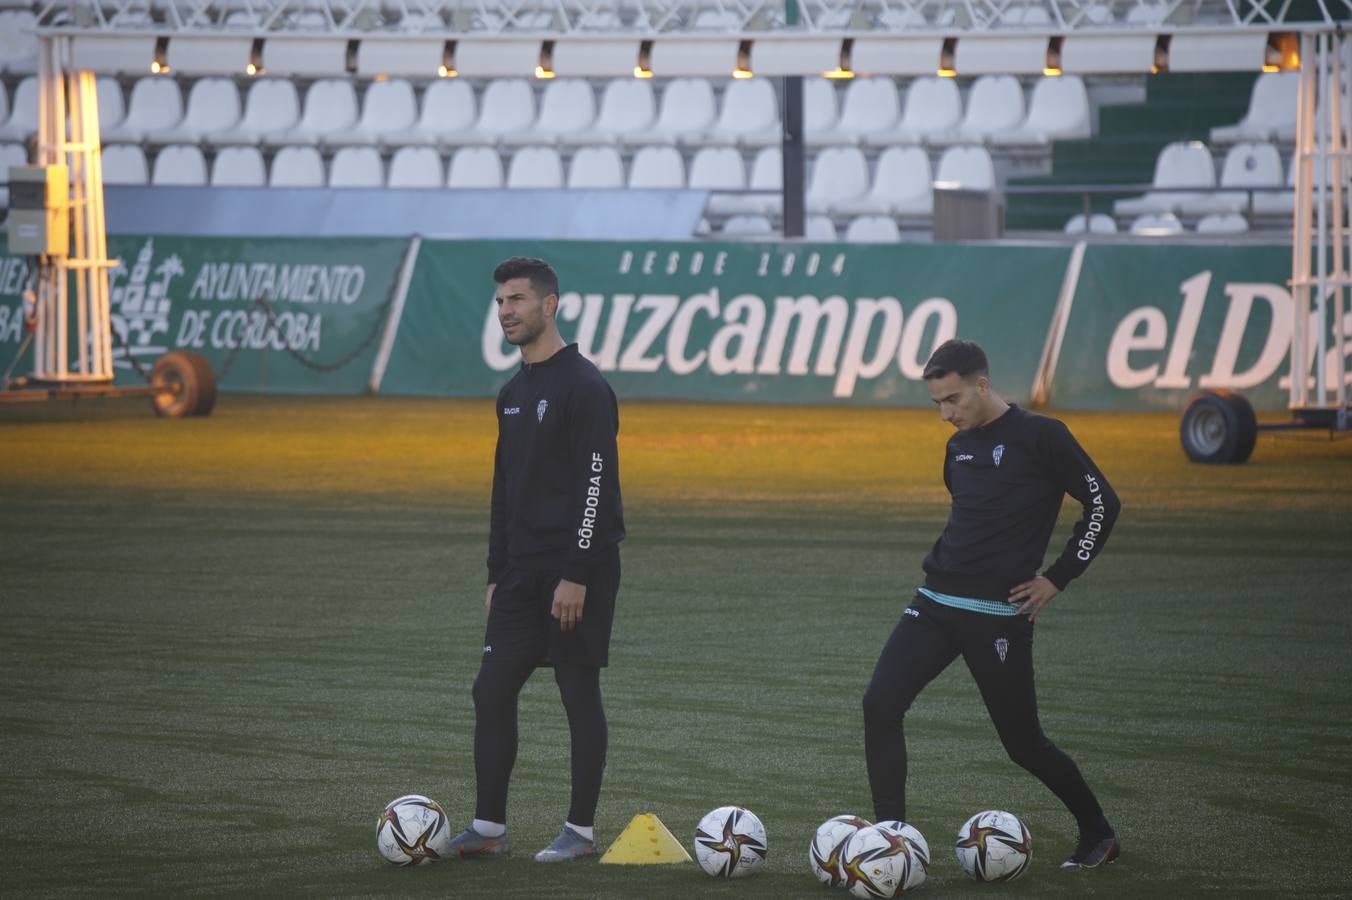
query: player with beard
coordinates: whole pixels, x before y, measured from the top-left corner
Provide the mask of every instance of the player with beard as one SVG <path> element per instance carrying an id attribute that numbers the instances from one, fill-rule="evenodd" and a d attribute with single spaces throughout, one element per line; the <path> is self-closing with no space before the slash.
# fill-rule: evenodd
<path id="1" fill-rule="evenodd" d="M 618 411 L 615 395 L 596 367 L 561 337 L 557 327 L 558 280 L 553 268 L 541 260 L 516 256 L 501 263 L 494 272 L 499 320 L 507 341 L 521 349 L 522 366 L 497 397 L 498 439 L 494 462 L 485 607 L 487 622 L 481 665 L 473 687 L 475 714 L 474 758 L 477 788 L 475 819 L 452 843 L 452 854 L 462 857 L 501 857 L 510 851 L 506 811 L 509 782 L 518 747 L 517 706 L 521 690 L 537 666 L 552 666 L 571 736 L 571 805 L 561 833 L 534 858 L 544 863 L 595 856 L 594 817 L 599 798 L 607 748 L 607 725 L 600 688 L 600 668 L 605 667 L 620 573 L 619 542 L 625 537 L 617 455 Z"/>

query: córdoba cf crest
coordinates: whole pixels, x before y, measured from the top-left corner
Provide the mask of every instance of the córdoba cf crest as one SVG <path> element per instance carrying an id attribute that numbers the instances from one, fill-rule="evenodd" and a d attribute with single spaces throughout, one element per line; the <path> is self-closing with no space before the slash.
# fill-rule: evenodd
<path id="1" fill-rule="evenodd" d="M 537 406 L 537 422 L 542 421 L 544 415 L 548 406 L 548 399 L 541 399 Z"/>
<path id="2" fill-rule="evenodd" d="M 1009 644 L 1008 639 L 1001 637 L 994 642 L 994 646 L 999 658 L 1002 663 L 1006 660 Z"/>

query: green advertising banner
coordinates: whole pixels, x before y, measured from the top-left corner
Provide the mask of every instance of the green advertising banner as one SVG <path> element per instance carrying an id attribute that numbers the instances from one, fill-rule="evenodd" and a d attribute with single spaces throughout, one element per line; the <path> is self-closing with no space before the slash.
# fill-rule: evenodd
<path id="1" fill-rule="evenodd" d="M 1286 283 L 1291 271 L 1290 245 L 1195 246 L 1139 245 L 1090 245 L 1086 251 L 1051 388 L 1050 405 L 1063 408 L 1124 409 L 1181 408 L 1199 388 L 1225 388 L 1242 392 L 1259 409 L 1283 409 L 1287 406 L 1294 303 Z M 1324 361 L 1330 372 L 1342 371 L 1335 356 L 1331 312 L 1324 326 L 1328 350 Z M 1318 323 L 1311 321 L 1309 357 L 1313 371 Z M 1343 319 L 1344 334 L 1352 333 L 1351 314 Z"/>
<path id="2" fill-rule="evenodd" d="M 620 396 L 768 402 L 927 405 L 931 402 L 920 375 L 933 347 L 956 334 L 985 344 L 1002 387 L 1015 399 L 1028 397 L 1071 252 L 1069 246 L 863 245 L 826 244 L 423 241 L 392 354 L 379 389 L 386 393 L 479 396 L 494 394 L 519 366 L 519 352 L 504 341 L 496 316 L 492 272 L 497 262 L 514 255 L 539 256 L 556 267 L 561 281 L 560 330 L 599 366 Z"/>
<path id="3" fill-rule="evenodd" d="M 148 370 L 160 355 L 175 348 L 201 352 L 216 368 L 222 390 L 339 394 L 365 392 L 396 278 L 409 242 L 389 239 L 271 239 L 140 236 L 109 236 L 109 255 L 123 263 L 110 272 L 110 302 L 114 328 L 124 339 L 113 344 L 117 383 L 141 382 L 136 365 Z M 23 332 L 21 293 L 28 272 L 25 259 L 0 254 L 0 347 L 17 348 Z M 17 375 L 31 368 L 31 351 L 15 370 Z"/>

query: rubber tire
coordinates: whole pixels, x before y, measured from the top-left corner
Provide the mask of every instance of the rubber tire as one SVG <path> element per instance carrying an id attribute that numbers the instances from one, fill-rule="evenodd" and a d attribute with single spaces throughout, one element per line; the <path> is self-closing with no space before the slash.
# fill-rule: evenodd
<path id="1" fill-rule="evenodd" d="M 216 379 L 209 362 L 200 354 L 190 351 L 173 351 L 159 358 L 151 372 L 150 383 L 154 386 L 163 386 L 171 389 L 151 397 L 152 407 L 158 416 L 173 418 L 209 415 L 214 406 L 216 395 Z"/>
<path id="2" fill-rule="evenodd" d="M 1183 448 L 1190 461 L 1201 463 L 1240 464 L 1248 460 L 1256 444 L 1257 422 L 1252 406 L 1242 394 L 1226 390 L 1205 390 L 1194 395 L 1185 409 L 1180 424 L 1180 436 Z"/>

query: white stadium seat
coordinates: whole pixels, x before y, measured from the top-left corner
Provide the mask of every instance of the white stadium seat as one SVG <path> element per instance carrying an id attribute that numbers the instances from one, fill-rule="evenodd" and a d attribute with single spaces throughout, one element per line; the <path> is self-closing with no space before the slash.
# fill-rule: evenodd
<path id="1" fill-rule="evenodd" d="M 564 173 L 561 159 L 557 150 L 549 146 L 520 148 L 512 157 L 506 177 L 506 187 L 516 189 L 522 188 L 537 189 L 557 189 L 564 186 Z"/>
<path id="2" fill-rule="evenodd" d="M 410 128 L 381 135 L 382 146 L 431 145 L 454 143 L 458 135 L 471 131 L 477 116 L 477 106 L 471 85 L 459 79 L 441 79 L 431 82 L 424 91 L 419 116 Z"/>
<path id="3" fill-rule="evenodd" d="M 148 183 L 149 175 L 145 153 L 139 145 L 129 144 L 103 145 L 101 153 L 104 184 L 114 185 L 144 185 Z"/>
<path id="4" fill-rule="evenodd" d="M 156 155 L 150 180 L 153 185 L 202 186 L 207 183 L 207 167 L 201 150 L 196 144 L 176 144 L 162 147 Z"/>
<path id="5" fill-rule="evenodd" d="M 241 116 L 241 106 L 238 90 L 232 80 L 225 78 L 204 78 L 195 82 L 189 93 L 186 113 L 181 123 L 172 128 L 149 132 L 146 139 L 156 143 L 196 143 L 214 134 L 230 130 L 239 125 Z"/>
<path id="6" fill-rule="evenodd" d="M 1043 77 L 1033 86 L 1027 117 L 1022 124 L 1012 130 L 991 135 L 990 139 L 993 144 L 1012 146 L 1045 146 L 1055 139 L 1088 138 L 1091 132 L 1091 114 L 1087 92 L 1082 79 L 1071 74 L 1053 77 Z"/>
<path id="7" fill-rule="evenodd" d="M 822 150 L 813 162 L 805 194 L 806 210 L 811 213 L 833 213 L 849 202 L 857 200 L 865 194 L 869 187 L 867 162 L 862 151 L 855 147 L 833 147 Z"/>
<path id="8" fill-rule="evenodd" d="M 1250 228 L 1247 219 L 1241 214 L 1233 212 L 1226 213 L 1215 213 L 1204 216 L 1197 223 L 1196 230 L 1198 234 L 1229 235 L 1246 233 Z"/>
<path id="9" fill-rule="evenodd" d="M 1256 215 L 1271 217 L 1291 217 L 1294 213 L 1294 188 L 1296 177 L 1296 158 L 1294 154 L 1289 164 L 1285 190 L 1260 192 L 1255 195 L 1254 202 L 1254 210 Z"/>
<path id="10" fill-rule="evenodd" d="M 830 80 L 822 78 L 804 79 L 803 88 L 804 117 L 803 121 L 804 141 L 811 146 L 839 143 L 852 143 L 852 141 L 841 141 L 836 139 L 839 111 L 838 100 L 834 83 Z"/>
<path id="11" fill-rule="evenodd" d="M 897 88 L 894 79 L 883 77 L 864 77 L 851 80 L 846 88 L 840 115 L 837 124 L 831 133 L 808 136 L 808 142 L 818 144 L 841 143 L 845 144 L 858 143 L 868 135 L 884 133 L 895 128 L 900 116 L 900 102 Z"/>
<path id="12" fill-rule="evenodd" d="M 571 189 L 617 189 L 624 187 L 624 173 L 622 161 L 618 151 L 613 145 L 580 147 L 570 160 L 566 186 Z"/>
<path id="13" fill-rule="evenodd" d="M 955 185 L 968 189 L 983 190 L 995 187 L 995 179 L 993 161 L 988 151 L 982 147 L 950 147 L 941 155 L 935 177 L 936 184 Z"/>
<path id="14" fill-rule="evenodd" d="M 119 124 L 124 120 L 126 112 L 124 99 L 121 86 L 117 80 L 110 76 L 99 76 L 96 80 L 96 93 L 99 115 L 100 131 L 101 135 Z"/>
<path id="15" fill-rule="evenodd" d="M 1203 143 L 1195 142 L 1173 142 L 1164 148 L 1157 159 L 1152 184 L 1156 188 L 1197 188 L 1205 191 L 1215 186 L 1214 165 L 1210 151 Z M 1114 213 L 1120 216 L 1135 216 L 1148 213 L 1176 212 L 1182 204 L 1198 197 L 1197 193 L 1178 191 L 1147 192 L 1144 196 L 1115 201 Z"/>
<path id="16" fill-rule="evenodd" d="M 559 143 L 576 145 L 597 144 L 624 141 L 651 128 L 654 122 L 656 106 L 651 82 L 645 79 L 617 78 L 608 82 L 602 94 L 599 114 L 591 127 L 580 131 L 558 134 Z"/>
<path id="17" fill-rule="evenodd" d="M 1023 89 L 1016 78 L 1006 75 L 983 75 L 976 80 L 968 95 L 966 111 L 961 123 L 954 128 L 928 136 L 926 140 L 938 144 L 981 143 L 996 134 L 1015 130 L 1023 120 L 1025 108 Z"/>
<path id="18" fill-rule="evenodd" d="M 761 215 L 736 215 L 726 220 L 720 230 L 721 234 L 731 236 L 757 236 L 774 234 L 774 228 L 769 218 Z"/>
<path id="19" fill-rule="evenodd" d="M 412 86 L 406 79 L 393 78 L 371 83 L 363 96 L 361 116 L 355 128 L 331 134 L 325 138 L 325 143 L 332 145 L 376 144 L 382 142 L 387 136 L 407 131 L 416 125 L 418 111 Z"/>
<path id="20" fill-rule="evenodd" d="M 847 215 L 885 214 L 912 216 L 930 216 L 933 210 L 932 173 L 927 154 L 920 147 L 890 147 L 878 157 L 871 187 L 865 195 L 857 199 L 838 203 L 837 212 Z"/>
<path id="21" fill-rule="evenodd" d="M 1234 125 L 1214 127 L 1209 134 L 1212 143 L 1223 144 L 1244 141 L 1293 141 L 1295 137 L 1299 72 L 1262 72 L 1254 83 L 1248 110 L 1240 122 Z"/>
<path id="22" fill-rule="evenodd" d="M 230 187 L 260 187 L 266 185 L 266 174 L 262 154 L 258 148 L 251 146 L 232 146 L 219 149 L 212 163 L 210 181 L 211 186 Z"/>
<path id="23" fill-rule="evenodd" d="M 900 240 L 901 235 L 898 225 L 891 217 L 872 215 L 859 217 L 852 220 L 847 227 L 844 236 L 845 242 L 868 243 L 894 243 Z"/>
<path id="24" fill-rule="evenodd" d="M 1085 234 L 1116 234 L 1118 230 L 1115 220 L 1111 216 L 1100 213 L 1091 214 L 1087 221 L 1084 213 L 1073 215 L 1063 226 L 1063 232 L 1068 235 Z"/>
<path id="25" fill-rule="evenodd" d="M 643 147 L 635 154 L 630 167 L 628 186 L 633 189 L 679 189 L 685 187 L 685 167 L 683 158 L 678 150 L 672 147 L 662 146 Z"/>
<path id="26" fill-rule="evenodd" d="M 37 71 L 38 51 L 38 41 L 35 29 L 38 25 L 37 18 L 32 11 L 25 9 L 0 11 L 0 69 L 10 73 L 33 73 Z"/>
<path id="27" fill-rule="evenodd" d="M 432 147 L 420 146 L 409 146 L 398 149 L 391 158 L 388 181 L 388 186 L 392 188 L 442 188 L 445 184 L 445 171 L 438 151 Z"/>
<path id="28" fill-rule="evenodd" d="M 548 83 L 542 95 L 538 119 L 523 130 L 503 134 L 501 139 L 504 144 L 517 146 L 540 145 L 556 142 L 561 135 L 583 132 L 593 124 L 596 114 L 594 93 L 589 83 L 582 79 L 557 79 Z"/>
<path id="29" fill-rule="evenodd" d="M 27 76 L 21 80 L 15 90 L 13 102 L 10 108 L 8 119 L 0 126 L 0 141 L 24 141 L 38 129 L 38 85 L 36 76 Z"/>
<path id="30" fill-rule="evenodd" d="M 835 226 L 829 216 L 821 215 L 806 216 L 804 232 L 805 239 L 814 241 L 835 242 L 838 238 L 838 234 Z"/>
<path id="31" fill-rule="evenodd" d="M 444 140 L 457 143 L 494 143 L 506 135 L 528 129 L 536 119 L 535 95 L 530 83 L 525 78 L 505 78 L 492 80 L 485 89 L 481 98 L 478 118 L 472 130 L 468 132 L 445 135 Z"/>
<path id="32" fill-rule="evenodd" d="M 382 187 L 384 183 L 383 165 L 377 149 L 369 146 L 348 146 L 340 149 L 334 154 L 331 164 L 328 182 L 330 187 L 345 188 L 373 188 Z"/>
<path id="33" fill-rule="evenodd" d="M 894 128 L 864 133 L 863 140 L 870 146 L 884 146 L 928 141 L 933 136 L 954 129 L 961 119 L 962 109 L 959 89 L 954 79 L 929 76 L 914 80 L 908 89 L 901 119 Z"/>
<path id="34" fill-rule="evenodd" d="M 721 190 L 742 191 L 747 186 L 745 165 L 738 150 L 728 147 L 705 147 L 697 151 L 689 162 L 688 187 L 694 189 L 717 191 Z"/>
<path id="35" fill-rule="evenodd" d="M 178 83 L 170 77 L 148 76 L 139 79 L 132 88 L 125 119 L 121 124 L 110 129 L 101 136 L 103 140 L 112 143 L 122 142 L 138 143 L 146 139 L 147 134 L 174 128 L 183 120 L 182 96 Z"/>
<path id="36" fill-rule="evenodd" d="M 657 120 L 651 129 L 626 136 L 624 142 L 632 144 L 673 144 L 683 136 L 703 133 L 713 125 L 716 112 L 716 106 L 713 90 L 708 80 L 701 78 L 678 78 L 669 82 L 663 91 Z"/>
<path id="37" fill-rule="evenodd" d="M 284 78 L 270 77 L 256 80 L 250 87 L 245 97 L 244 114 L 238 126 L 223 132 L 211 135 L 210 141 L 215 144 L 258 144 L 265 134 L 282 132 L 294 127 L 299 120 L 300 112 L 298 96 L 294 81 Z"/>
<path id="38" fill-rule="evenodd" d="M 1158 213 L 1146 213 L 1136 218 L 1131 224 L 1130 231 L 1133 235 L 1149 237 L 1166 237 L 1178 235 L 1184 233 L 1184 228 L 1176 216 L 1171 212 L 1160 212 Z"/>
<path id="39" fill-rule="evenodd" d="M 501 188 L 503 184 L 503 172 L 501 160 L 496 150 L 491 147 L 481 146 L 470 146 L 457 149 L 451 157 L 446 185 L 451 188 Z"/>
<path id="40" fill-rule="evenodd" d="M 322 187 L 325 181 L 323 162 L 317 149 L 311 146 L 288 146 L 279 150 L 273 158 L 269 178 L 269 185 L 273 187 Z"/>
<path id="41" fill-rule="evenodd" d="M 346 79 L 331 78 L 315 81 L 306 91 L 303 110 L 300 120 L 293 128 L 265 135 L 264 140 L 267 144 L 282 145 L 316 145 L 331 136 L 350 131 L 357 125 L 357 103 L 355 91 L 351 82 Z"/>
<path id="42" fill-rule="evenodd" d="M 1249 190 L 1224 190 L 1228 188 L 1255 189 L 1259 188 L 1280 189 L 1283 185 L 1283 171 L 1279 152 L 1275 146 L 1265 143 L 1244 143 L 1235 144 L 1227 153 L 1223 165 L 1217 193 L 1199 195 L 1180 204 L 1181 211 L 1188 215 L 1202 215 L 1210 213 L 1241 212 L 1249 205 Z M 1260 192 L 1255 191 L 1255 200 Z"/>
<path id="43" fill-rule="evenodd" d="M 694 144 L 740 144 L 744 146 L 763 146 L 780 143 L 779 104 L 771 81 L 765 77 L 731 81 L 725 89 L 718 119 L 704 134 L 682 137 L 682 142 Z"/>

